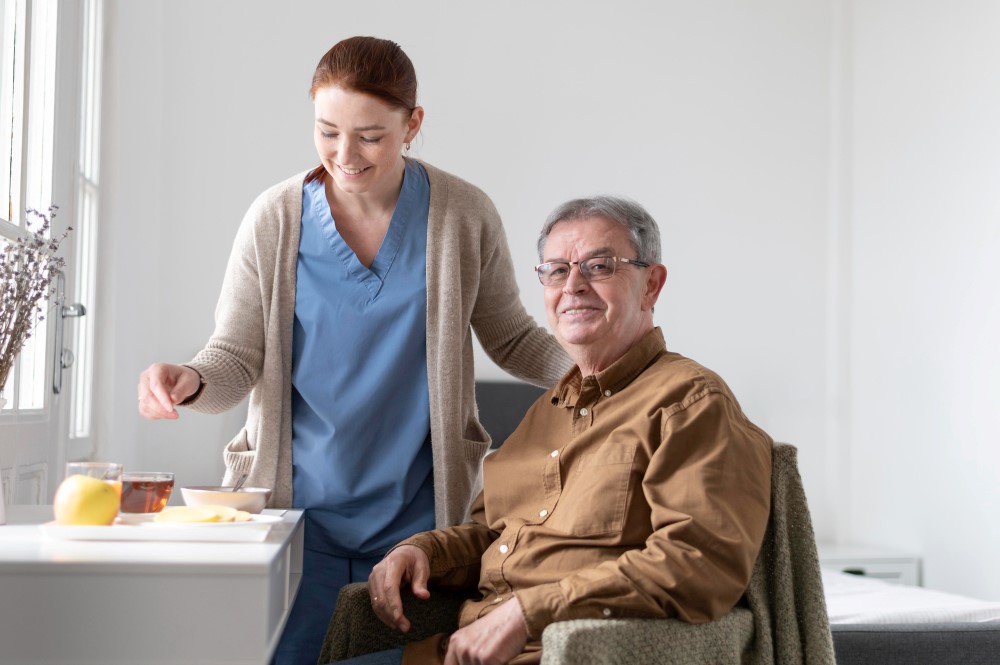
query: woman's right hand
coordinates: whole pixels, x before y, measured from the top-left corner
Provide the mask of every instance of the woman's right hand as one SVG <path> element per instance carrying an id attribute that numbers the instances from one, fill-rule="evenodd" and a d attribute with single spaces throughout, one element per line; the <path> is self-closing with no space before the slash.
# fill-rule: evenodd
<path id="1" fill-rule="evenodd" d="M 179 365 L 156 363 L 147 368 L 140 376 L 138 387 L 138 409 L 140 414 L 148 419 L 177 419 L 178 414 L 174 406 L 194 394 L 201 384 L 201 378 L 197 372 L 191 368 Z"/>

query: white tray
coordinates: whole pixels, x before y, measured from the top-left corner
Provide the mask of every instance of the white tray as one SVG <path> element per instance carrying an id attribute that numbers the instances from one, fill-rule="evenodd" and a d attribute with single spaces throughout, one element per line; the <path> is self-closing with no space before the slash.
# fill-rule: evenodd
<path id="1" fill-rule="evenodd" d="M 157 523 L 152 521 L 155 514 L 121 515 L 112 526 L 66 526 L 51 522 L 40 525 L 40 530 L 46 537 L 57 540 L 146 541 L 232 542 L 260 542 L 266 539 L 272 524 L 282 521 L 281 516 L 257 514 L 251 516 L 250 521 L 240 522 L 193 523 Z"/>

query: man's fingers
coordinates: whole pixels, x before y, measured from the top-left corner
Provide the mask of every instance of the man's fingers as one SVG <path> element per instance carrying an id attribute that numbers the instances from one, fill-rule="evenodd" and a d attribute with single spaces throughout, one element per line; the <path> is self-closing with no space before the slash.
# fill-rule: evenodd
<path id="1" fill-rule="evenodd" d="M 450 643 L 446 643 L 445 646 L 446 652 L 444 660 L 444 665 L 460 665 L 455 650 L 451 648 Z"/>
<path id="2" fill-rule="evenodd" d="M 401 599 L 399 590 L 405 567 L 399 564 L 398 558 L 391 555 L 375 566 L 370 576 L 368 585 L 373 609 L 381 621 L 385 624 L 405 632 L 409 630 L 409 621 L 403 616 Z"/>
<path id="3" fill-rule="evenodd" d="M 430 597 L 430 593 L 427 587 L 430 572 L 428 563 L 425 558 L 416 560 L 412 576 L 411 589 L 414 595 L 420 599 L 425 600 Z"/>
<path id="4" fill-rule="evenodd" d="M 527 641 L 527 629 L 519 600 L 515 597 L 506 602 L 495 610 L 452 634 L 448 643 L 446 665 L 463 665 L 467 663 L 499 665 L 507 663 L 521 653 Z"/>
<path id="5" fill-rule="evenodd" d="M 404 614 L 400 590 L 403 582 L 409 581 L 415 595 L 420 598 L 426 598 L 430 595 L 426 587 L 429 576 L 429 563 L 426 554 L 416 546 L 404 545 L 393 550 L 378 564 L 374 567 L 368 583 L 373 610 L 383 622 L 404 632 L 409 631 L 411 624 Z"/>
<path id="6" fill-rule="evenodd" d="M 389 624 L 404 632 L 409 630 L 410 625 L 403 612 L 400 588 L 406 569 L 400 560 L 393 558 L 387 562 L 387 570 L 379 593 L 384 597 L 385 609 Z"/>

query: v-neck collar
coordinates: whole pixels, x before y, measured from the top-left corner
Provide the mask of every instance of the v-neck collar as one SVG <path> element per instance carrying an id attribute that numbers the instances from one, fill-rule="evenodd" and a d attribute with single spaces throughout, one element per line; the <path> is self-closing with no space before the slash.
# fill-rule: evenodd
<path id="1" fill-rule="evenodd" d="M 370 267 L 364 265 L 338 231 L 327 201 L 322 180 L 311 182 L 312 189 L 311 204 L 322 234 L 329 248 L 342 264 L 350 276 L 368 289 L 372 298 L 376 297 L 381 289 L 391 269 L 399 250 L 403 236 L 407 227 L 411 222 L 411 211 L 417 208 L 417 199 L 419 192 L 415 175 L 410 171 L 417 167 L 407 160 L 400 192 L 387 229 Z"/>

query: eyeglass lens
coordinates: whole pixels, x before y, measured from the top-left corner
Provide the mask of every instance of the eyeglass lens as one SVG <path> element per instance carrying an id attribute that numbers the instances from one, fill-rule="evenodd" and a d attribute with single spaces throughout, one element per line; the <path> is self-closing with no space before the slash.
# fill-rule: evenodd
<path id="1" fill-rule="evenodd" d="M 538 268 L 539 279 L 545 285 L 556 285 L 564 283 L 569 277 L 572 265 L 577 265 L 583 277 L 588 281 L 598 281 L 610 278 L 615 273 L 616 263 L 614 257 L 593 257 L 580 262 L 549 262 L 541 264 Z"/>

